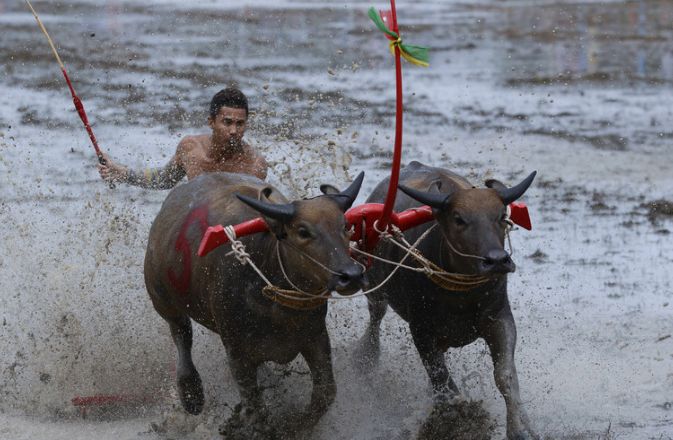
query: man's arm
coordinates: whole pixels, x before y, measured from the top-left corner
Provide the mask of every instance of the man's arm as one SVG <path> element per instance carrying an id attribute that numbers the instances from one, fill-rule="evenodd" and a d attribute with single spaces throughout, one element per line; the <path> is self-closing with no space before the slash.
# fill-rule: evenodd
<path id="1" fill-rule="evenodd" d="M 262 155 L 258 153 L 253 164 L 252 169 L 253 174 L 261 180 L 265 180 L 267 175 L 268 164 Z"/>
<path id="2" fill-rule="evenodd" d="M 151 189 L 169 189 L 174 187 L 186 174 L 185 170 L 179 165 L 175 156 L 163 168 L 146 168 L 145 170 L 138 172 L 128 169 L 126 182 L 133 185 Z"/>
<path id="3" fill-rule="evenodd" d="M 135 171 L 114 162 L 107 155 L 103 154 L 105 161 L 105 165 L 98 164 L 99 173 L 104 180 L 115 182 L 123 182 L 132 185 L 150 189 L 169 189 L 175 186 L 186 174 L 185 170 L 180 164 L 178 158 L 178 152 L 163 168 L 148 168 L 142 171 Z M 179 145 L 178 150 L 181 150 Z"/>

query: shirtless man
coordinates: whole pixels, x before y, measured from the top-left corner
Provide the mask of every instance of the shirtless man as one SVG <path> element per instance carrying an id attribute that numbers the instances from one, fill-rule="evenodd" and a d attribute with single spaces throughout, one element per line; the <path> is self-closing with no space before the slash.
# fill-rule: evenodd
<path id="1" fill-rule="evenodd" d="M 98 165 L 100 175 L 105 181 L 122 182 L 141 187 L 156 189 L 171 189 L 184 177 L 191 179 L 203 173 L 222 171 L 254 175 L 263 180 L 267 174 L 267 162 L 256 150 L 242 139 L 246 128 L 248 113 L 247 97 L 239 90 L 234 88 L 226 88 L 217 93 L 211 100 L 208 123 L 213 133 L 186 137 L 179 142 L 175 154 L 163 168 L 145 170 L 139 173 L 114 162 L 104 153 L 105 165 Z"/>

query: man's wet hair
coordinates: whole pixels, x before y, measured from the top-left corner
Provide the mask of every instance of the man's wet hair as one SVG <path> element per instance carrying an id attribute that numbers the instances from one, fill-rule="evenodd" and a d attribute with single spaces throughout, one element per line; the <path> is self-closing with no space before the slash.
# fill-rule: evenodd
<path id="1" fill-rule="evenodd" d="M 229 87 L 222 90 L 215 94 L 211 100 L 209 113 L 211 118 L 215 118 L 222 107 L 245 109 L 247 118 L 249 112 L 247 99 L 243 92 L 236 88 Z"/>

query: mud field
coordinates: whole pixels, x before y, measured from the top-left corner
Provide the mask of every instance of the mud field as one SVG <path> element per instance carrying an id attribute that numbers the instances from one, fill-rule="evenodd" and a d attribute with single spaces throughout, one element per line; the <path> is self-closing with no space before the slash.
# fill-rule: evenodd
<path id="1" fill-rule="evenodd" d="M 523 400 L 538 431 L 547 439 L 673 439 L 673 171 L 673 2 L 663 1 L 590 3 L 570 2 L 457 2 L 427 0 L 397 3 L 402 32 L 409 42 L 431 47 L 430 68 L 403 67 L 406 103 L 403 163 L 413 160 L 450 168 L 479 184 L 493 176 L 511 184 L 537 169 L 538 177 L 526 196 L 535 229 L 512 233 L 516 271 L 508 280 L 518 331 L 517 362 Z M 218 439 L 218 428 L 239 400 L 219 339 L 198 327 L 193 351 L 206 391 L 206 408 L 200 417 L 187 416 L 177 402 L 172 369 L 175 354 L 167 326 L 153 310 L 144 289 L 142 265 L 148 229 L 167 193 L 124 186 L 111 190 L 97 177 L 95 158 L 46 41 L 23 3 L 0 1 L 0 439 Z M 361 170 L 367 171 L 360 202 L 388 172 L 392 150 L 394 115 L 394 67 L 384 39 L 365 15 L 372 2 L 259 1 L 35 2 L 85 104 L 102 148 L 121 162 L 137 168 L 164 164 L 183 135 L 204 132 L 208 99 L 221 87 L 236 83 L 249 97 L 253 112 L 247 138 L 268 156 L 272 166 L 269 180 L 296 197 L 316 193 L 320 182 L 342 184 Z M 429 384 L 405 323 L 390 310 L 384 321 L 382 358 L 379 368 L 363 375 L 352 366 L 351 354 L 367 320 L 366 302 L 362 298 L 331 303 L 328 317 L 338 391 L 336 402 L 313 429 L 285 436 L 289 439 L 440 439 L 447 418 L 433 411 Z M 481 437 L 504 438 L 505 406 L 494 384 L 490 357 L 483 341 L 446 354 L 454 379 L 474 405 L 453 415 L 471 422 L 474 413 L 483 419 Z M 308 402 L 311 379 L 304 362 L 299 359 L 286 366 L 270 365 L 259 373 L 272 414 L 279 421 Z M 129 402 L 91 408 L 84 415 L 71 402 L 75 396 L 124 395 Z"/>

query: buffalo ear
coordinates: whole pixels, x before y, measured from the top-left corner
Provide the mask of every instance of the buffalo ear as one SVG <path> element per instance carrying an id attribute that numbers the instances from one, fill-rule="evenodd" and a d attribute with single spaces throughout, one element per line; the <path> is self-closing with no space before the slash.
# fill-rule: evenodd
<path id="1" fill-rule="evenodd" d="M 485 183 L 486 187 L 502 191 L 502 190 L 506 190 L 507 188 L 503 183 L 498 180 L 494 179 L 489 179 L 485 181 Z"/>
<path id="2" fill-rule="evenodd" d="M 437 180 L 431 184 L 428 190 L 429 193 L 438 194 L 439 194 L 442 186 L 442 184 L 441 180 Z"/>
<path id="3" fill-rule="evenodd" d="M 269 187 L 264 187 L 259 193 L 258 200 L 263 201 L 269 203 L 273 203 L 270 201 L 270 197 L 273 192 L 273 189 Z"/>
<path id="4" fill-rule="evenodd" d="M 343 212 L 347 211 L 352 205 L 355 200 L 356 199 L 364 179 L 364 171 L 361 171 L 347 189 L 340 192 L 337 190 L 336 194 L 332 193 L 328 194 L 325 190 L 331 191 L 332 185 L 321 185 L 321 190 L 335 201 Z"/>
<path id="5" fill-rule="evenodd" d="M 325 195 L 334 195 L 339 194 L 340 191 L 335 187 L 333 185 L 327 184 L 324 184 L 320 185 L 320 191 Z"/>
<path id="6" fill-rule="evenodd" d="M 264 220 L 268 227 L 271 232 L 279 239 L 285 238 L 286 234 L 284 228 L 284 223 L 276 219 L 264 216 Z M 268 204 L 274 204 L 270 198 L 274 190 L 269 187 L 264 187 L 259 193 L 257 199 Z"/>
<path id="7" fill-rule="evenodd" d="M 511 203 L 515 201 L 523 195 L 532 183 L 536 175 L 536 170 L 528 176 L 518 184 L 510 188 L 506 187 L 502 188 L 495 186 L 493 187 L 496 191 L 501 199 L 505 205 L 509 205 Z M 488 181 L 487 184 L 488 187 Z"/>

